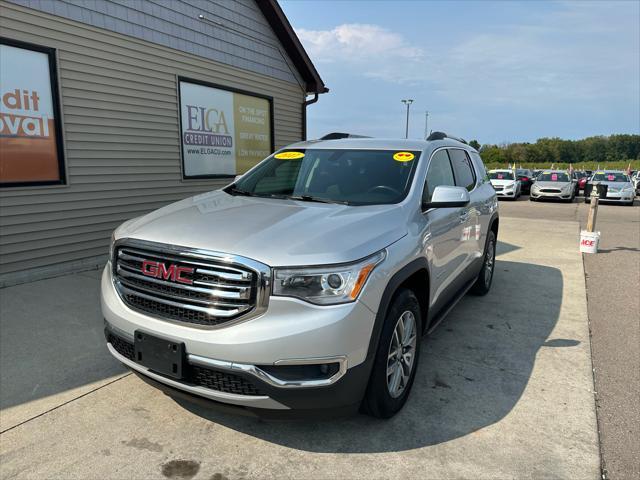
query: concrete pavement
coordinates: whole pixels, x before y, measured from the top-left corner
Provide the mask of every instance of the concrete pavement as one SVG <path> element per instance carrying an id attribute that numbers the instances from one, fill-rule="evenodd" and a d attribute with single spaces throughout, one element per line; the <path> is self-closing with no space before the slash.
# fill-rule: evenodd
<path id="1" fill-rule="evenodd" d="M 640 479 L 640 360 L 640 258 L 640 203 L 637 199 L 634 207 L 606 204 L 600 204 L 596 227 L 602 233 L 599 254 L 584 256 L 593 361 L 597 395 L 597 407 L 603 463 L 603 474 L 607 479 Z M 589 207 L 579 198 L 571 205 L 552 203 L 532 203 L 523 199 L 517 202 L 501 202 L 501 215 L 523 219 L 552 219 L 563 221 L 574 219 L 585 228 Z"/>
<path id="2" fill-rule="evenodd" d="M 103 323 L 95 307 L 76 301 L 64 305 L 66 316 L 79 322 L 68 326 L 84 333 L 65 343 L 61 335 L 58 348 L 69 353 L 58 357 L 36 346 L 47 338 L 33 334 L 33 356 L 45 353 L 37 378 L 46 377 L 47 371 L 67 371 L 58 390 L 50 384 L 43 398 L 31 393 L 30 372 L 11 365 L 11 358 L 23 348 L 10 340 L 4 341 L 1 384 L 10 405 L 0 413 L 0 477 L 7 478 L 185 478 L 205 479 L 278 477 L 285 478 L 598 478 L 600 470 L 584 280 L 581 258 L 577 250 L 578 222 L 527 221 L 504 218 L 501 222 L 494 288 L 487 297 L 466 297 L 434 333 L 423 340 L 423 351 L 412 394 L 405 408 L 392 420 L 382 421 L 362 416 L 330 421 L 268 422 L 225 414 L 170 399 L 129 373 L 123 375 L 116 362 L 103 356 L 103 341 L 94 337 Z M 48 301 L 70 295 L 59 278 L 0 290 L 0 301 L 18 324 L 24 322 L 37 334 L 36 322 L 28 323 L 22 315 L 44 316 L 52 307 L 35 302 L 27 309 L 5 299 L 19 297 L 25 288 L 56 292 Z M 95 300 L 97 281 L 84 276 L 75 286 L 71 296 Z M 72 353 L 90 350 L 89 369 Z M 533 238 L 532 231 L 548 231 L 543 238 Z M 64 389 L 65 381 L 73 388 L 86 389 L 74 393 Z M 87 377 L 87 385 L 70 379 Z"/>

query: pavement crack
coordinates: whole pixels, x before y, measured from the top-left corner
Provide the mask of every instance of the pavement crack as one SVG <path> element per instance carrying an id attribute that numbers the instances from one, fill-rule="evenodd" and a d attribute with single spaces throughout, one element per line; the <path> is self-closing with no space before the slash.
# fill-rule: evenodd
<path id="1" fill-rule="evenodd" d="M 127 377 L 133 374 L 129 372 L 109 382 L 99 386 L 74 398 L 53 407 L 41 413 L 23 421 L 4 430 L 0 431 L 0 435 L 10 431 L 18 427 L 34 420 L 75 401 L 91 394 L 114 383 Z"/>

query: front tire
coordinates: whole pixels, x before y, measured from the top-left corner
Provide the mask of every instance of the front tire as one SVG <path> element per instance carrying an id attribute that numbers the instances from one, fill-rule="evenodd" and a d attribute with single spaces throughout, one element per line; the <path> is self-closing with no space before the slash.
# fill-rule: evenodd
<path id="1" fill-rule="evenodd" d="M 371 375 L 363 403 L 363 409 L 365 413 L 378 418 L 389 418 L 396 414 L 405 404 L 414 381 L 420 350 L 420 339 L 422 331 L 422 322 L 420 306 L 418 300 L 413 292 L 407 289 L 398 291 L 388 310 L 384 323 L 375 357 Z"/>
<path id="2" fill-rule="evenodd" d="M 488 234 L 486 242 L 482 268 L 474 285 L 471 287 L 470 292 L 479 296 L 484 296 L 489 292 L 492 284 L 493 275 L 495 268 L 495 262 L 496 240 L 495 234 L 491 229 Z"/>

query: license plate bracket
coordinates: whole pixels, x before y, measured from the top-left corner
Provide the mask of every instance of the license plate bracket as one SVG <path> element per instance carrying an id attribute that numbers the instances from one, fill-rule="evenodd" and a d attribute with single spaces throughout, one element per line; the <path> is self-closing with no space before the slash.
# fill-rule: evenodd
<path id="1" fill-rule="evenodd" d="M 157 373 L 177 379 L 184 379 L 185 351 L 185 346 L 183 342 L 176 342 L 172 340 L 155 336 L 142 331 L 136 330 L 134 333 L 134 351 L 136 363 L 144 366 Z"/>

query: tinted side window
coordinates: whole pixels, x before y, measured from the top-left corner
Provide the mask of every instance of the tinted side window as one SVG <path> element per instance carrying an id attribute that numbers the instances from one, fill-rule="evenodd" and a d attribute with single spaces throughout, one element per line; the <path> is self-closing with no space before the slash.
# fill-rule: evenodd
<path id="1" fill-rule="evenodd" d="M 474 165 L 475 169 L 477 173 L 477 177 L 483 182 L 489 181 L 488 175 L 484 166 L 484 164 L 479 154 L 471 151 L 471 155 Z"/>
<path id="2" fill-rule="evenodd" d="M 470 191 L 475 187 L 475 174 L 469 158 L 464 150 L 455 149 L 448 150 L 452 165 L 454 170 L 456 185 L 457 186 L 463 187 Z"/>
<path id="3" fill-rule="evenodd" d="M 454 176 L 448 156 L 445 150 L 440 150 L 432 156 L 426 178 L 425 187 L 423 193 L 423 202 L 427 202 L 431 200 L 434 191 L 437 186 L 445 185 L 446 186 L 455 186 Z"/>

